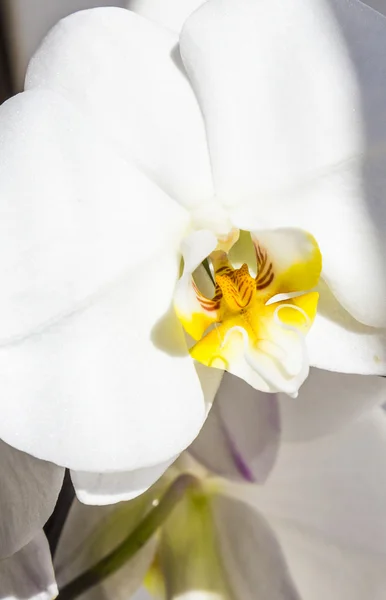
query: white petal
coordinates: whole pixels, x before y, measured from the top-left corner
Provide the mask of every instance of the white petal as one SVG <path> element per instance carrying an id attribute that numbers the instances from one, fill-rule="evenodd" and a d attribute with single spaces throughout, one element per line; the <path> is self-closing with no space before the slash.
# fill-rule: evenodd
<path id="1" fill-rule="evenodd" d="M 263 483 L 267 477 L 276 459 L 280 434 L 280 424 L 279 413 L 276 395 L 260 393 L 240 379 L 225 373 L 214 404 L 204 425 L 199 435 L 189 448 L 189 452 L 211 471 L 231 479 L 252 481 Z"/>
<path id="2" fill-rule="evenodd" d="M 25 75 L 29 60 L 50 28 L 60 19 L 75 11 L 97 6 L 116 5 L 125 6 L 125 0 L 66 0 L 66 2 L 50 2 L 50 0 L 36 0 L 32 3 L 26 3 L 22 0 L 16 0 L 7 4 L 6 27 L 11 31 L 7 45 L 12 63 L 12 77 L 16 86 L 16 91 L 22 91 Z"/>
<path id="3" fill-rule="evenodd" d="M 1 464 L 0 477 L 0 558 L 11 555 L 30 542 L 33 536 L 38 533 L 50 516 L 55 506 L 58 494 L 61 488 L 64 473 L 63 469 L 54 465 L 37 459 L 15 449 L 0 441 L 0 460 Z"/>
<path id="4" fill-rule="evenodd" d="M 321 535 L 311 533 L 291 524 L 280 522 L 275 522 L 275 530 L 292 576 L 298 588 L 302 598 L 309 600 L 324 600 L 328 598 L 346 600 L 383 600 L 386 585 L 385 562 L 384 554 L 376 555 L 363 552 L 358 552 L 347 546 L 332 544 Z"/>
<path id="5" fill-rule="evenodd" d="M 122 157 L 137 164 L 165 190 L 185 205 L 199 204 L 213 196 L 212 179 L 202 115 L 183 68 L 178 48 L 178 36 L 127 10 L 109 7 L 77 13 L 60 22 L 47 38 L 31 62 L 26 79 L 26 88 L 49 88 L 58 91 L 79 109 L 82 114 L 88 117 L 97 131 L 102 133 Z"/>
<path id="6" fill-rule="evenodd" d="M 233 591 L 233 597 L 239 600 L 255 600 L 260 597 L 268 600 L 301 600 L 295 588 L 279 545 L 273 532 L 266 521 L 257 511 L 240 501 L 218 495 L 213 498 L 213 512 L 217 527 L 219 546 L 225 569 Z"/>
<path id="7" fill-rule="evenodd" d="M 136 470 L 131 472 L 103 473 L 91 473 L 75 471 L 71 471 L 71 476 L 77 497 L 82 503 L 96 505 L 105 505 L 130 500 L 143 493 L 158 480 L 174 460 L 173 458 L 168 461 L 155 466 Z"/>
<path id="8" fill-rule="evenodd" d="M 386 375 L 386 330 L 367 326 L 355 320 L 339 303 L 326 285 L 320 284 L 317 289 L 320 293 L 317 314 L 314 322 L 307 336 L 307 347 L 311 365 L 324 369 L 329 369 L 341 372 L 375 375 Z"/>
<path id="9" fill-rule="evenodd" d="M 153 255 L 155 249 L 169 241 L 177 249 L 188 222 L 188 215 L 137 170 L 116 153 L 103 137 L 93 130 L 93 124 L 82 117 L 76 109 L 59 95 L 48 91 L 33 91 L 16 96 L 0 108 L 0 123 L 2 134 L 0 149 L 1 237 L 1 276 L 4 289 L 0 301 L 1 314 L 8 316 L 1 322 L 1 341 L 23 336 L 89 303 L 91 297 L 129 270 Z"/>
<path id="10" fill-rule="evenodd" d="M 187 17 L 195 10 L 204 3 L 205 0 L 162 0 L 160 3 L 160 0 L 126 0 L 126 4 L 127 8 L 172 30 L 179 33 Z"/>
<path id="11" fill-rule="evenodd" d="M 262 190 L 270 193 L 281 189 L 287 191 L 307 174 L 312 175 L 316 169 L 347 157 L 358 137 L 358 125 L 351 133 L 345 128 L 354 121 L 348 114 L 341 123 L 342 114 L 354 90 L 352 70 L 344 71 L 350 64 L 334 20 L 334 16 L 325 0 L 316 0 L 311 7 L 303 0 L 291 0 L 284 5 L 278 0 L 267 3 L 260 3 L 253 0 L 214 0 L 206 3 L 187 20 L 181 36 L 181 50 L 183 59 L 196 90 L 205 115 L 213 169 L 217 191 L 229 206 L 239 206 L 242 200 L 252 199 L 263 207 Z M 337 83 L 340 74 L 344 75 L 339 87 L 328 90 L 323 85 Z M 318 66 L 318 80 L 314 71 L 314 65 Z M 308 50 L 306 57 L 303 51 L 306 46 Z M 266 201 L 265 210 L 271 209 Z M 317 115 L 322 119 L 316 123 Z"/>
<path id="12" fill-rule="evenodd" d="M 44 533 L 41 531 L 25 546 L 15 554 L 7 559 L 0 561 L 0 597 L 4 600 L 51 600 L 56 597 L 58 593 L 51 558 L 50 550 Z"/>
<path id="13" fill-rule="evenodd" d="M 296 399 L 292 399 L 282 393 L 278 395 L 280 409 L 282 438 L 287 441 L 303 441 L 326 435 L 338 430 L 342 426 L 355 419 L 367 410 L 384 402 L 386 395 L 386 378 L 372 376 L 348 375 L 312 368 L 308 378 L 302 386 Z"/>
<path id="14" fill-rule="evenodd" d="M 348 548 L 354 551 L 386 556 L 386 415 L 377 407 L 337 433 L 309 441 L 282 445 L 277 461 L 268 481 L 260 488 L 249 486 L 254 505 L 265 514 L 274 528 L 275 519 L 292 524 L 313 534 L 320 535 L 328 543 Z"/>
<path id="15" fill-rule="evenodd" d="M 143 517 L 146 511 L 151 505 L 151 497 L 145 495 L 129 503 L 123 503 L 113 507 L 96 507 L 86 506 L 80 503 L 75 499 L 64 527 L 55 556 L 55 568 L 59 589 L 92 566 L 114 549 L 127 537 Z M 152 560 L 155 549 L 155 539 L 153 538 L 130 560 L 111 576 L 97 586 L 92 589 L 83 597 L 94 600 L 101 600 L 107 597 L 117 599 L 129 598 L 141 584 L 144 576 Z"/>
<path id="16" fill-rule="evenodd" d="M 102 138 L 93 133 L 92 126 L 56 93 L 39 91 L 20 95 L 0 109 L 0 124 L 2 128 L 2 161 L 0 167 L 0 191 L 2 218 L 0 222 L 0 274 L 3 292 L 0 297 L 1 324 L 0 379 L 2 418 L 0 424 L 0 436 L 6 441 L 36 456 L 82 471 L 125 471 L 153 465 L 176 456 L 197 434 L 205 416 L 203 392 L 187 350 L 183 332 L 170 307 L 179 267 L 178 248 L 185 229 L 187 216 L 184 211 L 112 150 Z"/>
<path id="17" fill-rule="evenodd" d="M 248 230 L 289 226 L 303 228 L 315 236 L 322 250 L 325 278 L 340 302 L 360 321 L 375 326 L 385 326 L 386 264 L 383 260 L 386 222 L 384 192 L 386 188 L 384 143 L 386 138 L 385 83 L 384 63 L 386 55 L 386 19 L 355 0 L 316 0 L 311 3 L 305 0 L 258 2 L 251 0 L 214 0 L 205 4 L 187 20 L 181 38 L 181 49 L 185 65 L 196 89 L 205 118 L 216 190 L 218 196 L 232 213 L 235 226 Z"/>
<path id="18" fill-rule="evenodd" d="M 183 325 L 185 331 L 195 339 L 200 339 L 205 331 L 217 318 L 217 312 L 205 310 L 200 303 L 198 296 L 201 292 L 205 298 L 212 298 L 214 291 L 214 287 L 212 283 L 211 288 L 211 294 L 206 295 L 205 290 L 200 288 L 195 280 L 193 280 L 193 274 L 201 264 L 217 246 L 217 238 L 212 232 L 204 230 L 200 230 L 192 233 L 184 239 L 181 246 L 181 250 L 184 263 L 184 269 L 180 278 L 177 283 L 174 296 L 174 306 L 177 314 Z M 204 274 L 201 278 L 205 280 L 206 287 L 212 282 L 206 282 Z"/>
<path id="19" fill-rule="evenodd" d="M 158 261 L 144 266 L 144 275 L 149 277 L 148 286 L 134 292 L 136 277 L 121 282 L 95 304 L 50 328 L 40 335 L 30 337 L 21 344 L 12 345 L 0 351 L 0 388 L 8 391 L 2 400 L 7 412 L 0 426 L 3 437 L 12 444 L 20 444 L 28 451 L 81 471 L 125 471 L 154 465 L 171 458 L 187 446 L 197 434 L 204 420 L 206 412 L 202 389 L 191 359 L 187 353 L 184 333 L 173 315 L 164 324 L 162 315 L 167 311 L 174 283 L 172 273 L 174 268 L 168 259 Z"/>

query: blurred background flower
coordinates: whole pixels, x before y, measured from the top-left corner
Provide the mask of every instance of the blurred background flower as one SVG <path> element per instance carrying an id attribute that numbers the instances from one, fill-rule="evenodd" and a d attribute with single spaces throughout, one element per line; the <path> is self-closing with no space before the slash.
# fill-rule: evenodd
<path id="1" fill-rule="evenodd" d="M 319 600 L 330 598 L 342 600 L 381 600 L 386 584 L 384 564 L 386 557 L 386 416 L 380 408 L 372 408 L 353 420 L 351 410 L 357 402 L 351 395 L 360 394 L 377 397 L 370 378 L 329 374 L 314 370 L 299 396 L 300 403 L 254 391 L 241 381 L 226 375 L 215 404 L 199 437 L 155 486 L 136 500 L 113 507 L 88 507 L 75 500 L 58 546 L 55 562 L 58 582 L 65 600 L 76 597 L 79 592 L 78 583 L 69 588 L 64 585 L 92 566 L 95 586 L 86 581 L 84 600 L 124 600 L 132 598 L 157 598 L 167 600 Z M 346 406 L 345 425 L 340 428 L 341 418 L 335 421 L 332 407 L 341 403 Z M 126 548 L 105 560 L 126 539 Z M 149 528 L 149 516 L 156 520 L 157 527 Z M 102 577 L 107 568 L 113 568 L 108 578 Z M 325 395 L 326 406 L 322 409 L 321 395 Z M 129 559 L 127 552 L 133 548 L 137 550 Z M 306 403 L 312 405 L 310 410 L 302 410 Z M 161 507 L 163 516 L 156 517 Z"/>

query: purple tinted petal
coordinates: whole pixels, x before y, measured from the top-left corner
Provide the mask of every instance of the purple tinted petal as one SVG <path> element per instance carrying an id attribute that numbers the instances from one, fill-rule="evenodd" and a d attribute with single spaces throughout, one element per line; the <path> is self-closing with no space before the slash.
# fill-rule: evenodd
<path id="1" fill-rule="evenodd" d="M 206 467 L 217 474 L 236 480 L 262 483 L 266 479 L 275 463 L 280 436 L 280 419 L 277 399 L 275 395 L 258 392 L 240 379 L 225 372 L 223 380 L 208 418 L 200 434 L 190 448 L 191 453 Z"/>
<path id="2" fill-rule="evenodd" d="M 241 454 L 237 448 L 234 439 L 233 441 L 228 432 L 224 426 L 224 435 L 226 436 L 229 447 L 230 452 L 234 461 L 235 465 L 243 479 L 250 482 L 255 482 L 254 476 L 251 470 Z"/>

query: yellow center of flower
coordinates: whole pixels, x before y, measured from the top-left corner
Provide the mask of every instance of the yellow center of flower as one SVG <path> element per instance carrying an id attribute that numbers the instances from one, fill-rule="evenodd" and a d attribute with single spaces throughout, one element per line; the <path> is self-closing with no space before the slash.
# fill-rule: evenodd
<path id="1" fill-rule="evenodd" d="M 176 297 L 175 308 L 185 329 L 197 342 L 190 350 L 191 356 L 204 365 L 224 369 L 241 377 L 255 387 L 267 391 L 285 391 L 294 395 L 308 372 L 308 363 L 304 348 L 303 337 L 310 327 L 316 313 L 318 294 L 309 290 L 317 284 L 321 269 L 321 256 L 317 243 L 311 235 L 299 230 L 290 229 L 258 234 L 245 233 L 241 246 L 247 240 L 254 251 L 255 265 L 244 262 L 237 269 L 231 262 L 229 256 L 219 244 L 209 256 L 213 281 L 213 294 L 204 293 L 191 273 L 184 272 Z M 251 266 L 256 268 L 256 276 L 251 275 Z"/>
<path id="2" fill-rule="evenodd" d="M 234 312 L 240 312 L 244 311 L 254 298 L 256 294 L 256 287 L 254 279 L 250 276 L 248 267 L 245 262 L 240 269 L 233 269 L 228 266 L 224 266 L 217 270 L 216 275 L 216 281 L 218 288 L 221 293 L 223 301 L 223 307 L 225 311 Z"/>

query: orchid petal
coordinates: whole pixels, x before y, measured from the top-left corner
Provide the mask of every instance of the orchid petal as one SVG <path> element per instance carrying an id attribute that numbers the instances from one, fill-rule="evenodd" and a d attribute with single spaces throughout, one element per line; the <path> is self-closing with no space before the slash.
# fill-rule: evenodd
<path id="1" fill-rule="evenodd" d="M 269 521 L 278 538 L 292 574 L 301 594 L 311 600 L 321 600 L 326 597 L 359 600 L 382 597 L 386 582 L 384 567 L 386 553 L 385 500 L 386 491 L 385 476 L 386 415 L 379 407 L 337 433 L 311 442 L 282 445 L 282 457 L 277 462 L 269 482 L 255 497 L 255 504 L 269 516 Z"/>
<path id="2" fill-rule="evenodd" d="M 199 435 L 189 448 L 189 452 L 203 465 L 213 472 L 233 480 L 257 482 L 261 484 L 265 481 L 271 470 L 276 459 L 280 435 L 280 423 L 277 399 L 275 395 L 258 392 L 238 378 L 225 374 L 214 404 L 204 425 Z"/>
<path id="3" fill-rule="evenodd" d="M 27 73 L 26 89 L 51 89 L 61 94 L 91 122 L 96 131 L 102 134 L 122 158 L 137 165 L 165 191 L 183 204 L 189 206 L 209 200 L 213 195 L 211 171 L 202 116 L 182 66 L 178 48 L 178 36 L 127 10 L 110 7 L 76 13 L 60 22 L 49 34 L 32 60 Z"/>
<path id="4" fill-rule="evenodd" d="M 368 375 L 386 375 L 386 329 L 380 329 L 367 326 L 357 321 L 341 306 L 325 283 L 320 281 L 318 288 L 319 295 L 318 310 L 314 323 L 307 337 L 307 348 L 310 360 L 310 364 L 321 369 L 327 369 L 347 373 L 354 373 Z"/>
<path id="5" fill-rule="evenodd" d="M 51 600 L 56 597 L 58 593 L 51 559 L 51 555 L 48 543 L 42 530 L 25 546 L 14 555 L 4 560 L 0 561 L 0 597 L 4 600 Z"/>
<path id="6" fill-rule="evenodd" d="M 126 7 L 131 10 L 172 30 L 179 33 L 187 17 L 195 10 L 205 2 L 205 0 L 162 0 L 162 3 L 158 0 L 126 0 Z"/>
<path id="7" fill-rule="evenodd" d="M 177 284 L 174 296 L 174 306 L 178 317 L 187 333 L 196 340 L 200 339 L 206 329 L 217 320 L 217 313 L 214 309 L 209 310 L 205 308 L 205 304 L 210 304 L 210 300 L 204 295 L 197 285 L 193 278 L 193 274 L 201 264 L 217 246 L 217 239 L 215 235 L 209 231 L 201 230 L 193 233 L 183 240 L 181 251 L 184 262 L 184 268 L 183 273 Z"/>
<path id="8" fill-rule="evenodd" d="M 384 0 L 361 0 L 363 3 L 369 6 L 380 13 L 386 16 L 386 7 L 383 1 Z"/>
<path id="9" fill-rule="evenodd" d="M 179 269 L 179 247 L 188 222 L 187 213 L 115 152 L 80 114 L 58 94 L 47 91 L 33 91 L 18 96 L 0 108 L 1 141 L 0 190 L 2 218 L 0 222 L 0 271 L 3 291 L 0 297 L 1 315 L 0 381 L 2 414 L 0 436 L 7 442 L 34 455 L 80 471 L 126 471 L 154 465 L 174 457 L 195 438 L 205 418 L 204 393 L 187 350 L 184 334 L 171 306 Z"/>
<path id="10" fill-rule="evenodd" d="M 271 231 L 255 231 L 250 234 L 256 250 L 258 272 L 256 277 L 257 288 L 262 290 L 271 299 L 274 294 L 285 294 L 310 290 L 318 284 L 322 266 L 322 257 L 316 241 L 311 235 L 304 231 L 293 229 L 280 229 Z"/>
<path id="11" fill-rule="evenodd" d="M 300 530 L 322 536 L 327 543 L 376 556 L 386 555 L 386 521 L 385 517 L 386 497 L 386 416 L 381 408 L 375 408 L 336 433 L 307 441 L 283 445 L 268 481 L 260 488 L 249 486 L 248 494 L 244 488 L 244 499 L 265 514 L 274 528 L 277 521 L 291 524 Z"/>
<path id="12" fill-rule="evenodd" d="M 197 488 L 192 487 L 185 495 L 170 515 L 160 532 L 160 541 L 157 556 L 157 566 L 165 584 L 165 597 L 171 600 L 185 599 L 204 600 L 230 600 L 234 597 L 228 583 L 228 577 L 221 560 L 219 542 L 213 516 L 212 497 L 198 483 Z"/>
<path id="13" fill-rule="evenodd" d="M 219 494 L 213 497 L 213 512 L 215 521 L 217 525 L 218 543 L 225 570 L 231 585 L 233 593 L 232 597 L 238 600 L 254 600 L 261 597 L 271 600 L 301 600 L 293 582 L 284 557 L 273 531 L 263 517 L 251 507 L 236 499 L 228 498 Z"/>
<path id="14" fill-rule="evenodd" d="M 88 569 L 117 547 L 129 535 L 151 506 L 152 494 L 145 494 L 136 500 L 111 507 L 97 507 L 85 506 L 75 499 L 68 516 L 55 555 L 55 570 L 59 587 L 63 586 Z M 101 600 L 107 596 L 118 600 L 130 597 L 140 586 L 154 556 L 156 541 L 154 537 L 136 553 L 134 557 L 113 574 L 88 592 L 85 596 L 88 600 Z"/>
<path id="15" fill-rule="evenodd" d="M 279 391 L 296 396 L 300 387 L 308 375 L 308 364 L 304 336 L 310 326 L 315 315 L 318 294 L 311 293 L 287 301 L 263 306 L 257 306 L 255 311 L 249 311 L 248 318 L 236 315 L 217 325 L 190 349 L 191 356 L 204 365 L 227 371 L 242 379 L 257 390 L 274 393 Z"/>
<path id="16" fill-rule="evenodd" d="M 174 460 L 173 458 L 158 465 L 129 472 L 103 473 L 88 473 L 76 471 L 71 471 L 71 476 L 77 497 L 82 502 L 86 504 L 97 505 L 105 505 L 130 500 L 143 493 L 158 480 Z"/>
<path id="17" fill-rule="evenodd" d="M 0 301 L 2 314 L 1 342 L 13 341 L 56 321 L 65 314 L 84 307 L 94 295 L 143 261 L 151 257 L 155 248 L 170 242 L 177 260 L 179 245 L 189 221 L 188 214 L 150 182 L 134 167 L 118 156 L 102 136 L 94 131 L 91 123 L 81 116 L 76 109 L 59 95 L 49 91 L 33 91 L 16 96 L 0 107 L 0 121 L 2 133 L 0 162 L 2 211 L 1 228 L 1 275 L 4 288 Z M 45 290 L 46 297 L 42 296 L 42 288 L 49 285 L 51 290 Z M 24 174 L 17 178 L 15 172 Z"/>
<path id="18" fill-rule="evenodd" d="M 386 116 L 384 63 L 386 54 L 386 19 L 356 0 L 302 0 L 258 2 L 251 0 L 213 0 L 200 7 L 187 21 L 181 35 L 181 50 L 185 66 L 196 90 L 206 123 L 216 194 L 231 213 L 234 226 L 248 230 L 279 227 L 299 227 L 313 234 L 322 251 L 324 277 L 339 301 L 357 320 L 375 327 L 386 326 L 384 299 L 386 295 L 385 239 L 386 207 L 384 203 Z"/>
<path id="19" fill-rule="evenodd" d="M 152 283 L 146 290 L 143 285 L 137 296 L 133 295 L 133 278 L 121 283 L 95 305 L 50 329 L 38 338 L 28 338 L 23 344 L 5 348 L 0 353 L 1 374 L 0 379 L 2 389 L 7 389 L 6 402 L 12 404 L 1 424 L 2 435 L 14 444 L 21 445 L 28 451 L 80 471 L 125 471 L 150 466 L 168 460 L 187 446 L 197 434 L 206 416 L 204 393 L 190 357 L 187 353 L 185 339 L 176 318 L 172 316 L 166 325 L 155 326 L 157 316 L 167 309 L 168 295 L 162 286 L 168 277 L 171 291 L 173 287 L 171 264 L 158 258 L 158 263 L 144 266 Z M 143 307 L 143 294 L 151 299 L 154 283 L 157 287 L 157 302 Z M 27 363 L 29 376 L 24 377 Z"/>
<path id="20" fill-rule="evenodd" d="M 0 475 L 0 559 L 12 555 L 30 542 L 33 536 L 37 535 L 50 516 L 55 506 L 58 495 L 62 485 L 64 470 L 57 466 L 37 459 L 15 449 L 0 441 L 1 470 Z"/>
<path id="21" fill-rule="evenodd" d="M 374 376 L 348 375 L 312 368 L 309 376 L 301 388 L 297 399 L 291 399 L 282 393 L 278 395 L 280 409 L 282 433 L 282 440 L 300 442 L 331 434 L 347 423 L 354 420 L 371 408 L 384 403 L 386 395 L 386 379 Z"/>
<path id="22" fill-rule="evenodd" d="M 26 4 L 22 1 L 16 0 L 7 6 L 7 31 L 10 27 L 12 32 L 7 43 L 12 64 L 12 78 L 18 92 L 23 90 L 25 75 L 29 60 L 49 30 L 62 18 L 76 11 L 99 6 L 125 6 L 127 0 L 66 0 L 66 2 L 48 2 L 42 0 L 35 4 L 30 3 Z"/>
<path id="23" fill-rule="evenodd" d="M 311 533 L 293 524 L 282 522 L 275 522 L 275 530 L 292 576 L 298 588 L 302 598 L 309 600 L 324 600 L 328 598 L 336 598 L 342 600 L 382 600 L 386 584 L 386 579 L 384 566 L 385 562 L 384 554 L 375 555 L 365 552 L 359 552 L 346 545 L 342 546 L 334 544 L 314 532 Z"/>

